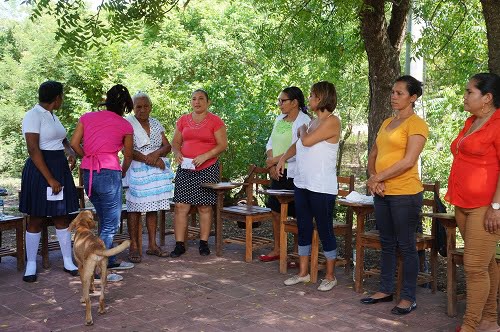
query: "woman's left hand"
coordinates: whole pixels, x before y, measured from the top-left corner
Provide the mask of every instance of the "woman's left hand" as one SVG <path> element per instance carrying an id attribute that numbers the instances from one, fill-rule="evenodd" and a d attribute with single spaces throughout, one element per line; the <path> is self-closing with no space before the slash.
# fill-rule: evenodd
<path id="1" fill-rule="evenodd" d="M 380 194 L 381 189 L 386 189 L 384 188 L 379 187 L 380 182 L 381 183 L 376 177 L 376 175 L 372 175 L 368 180 L 367 182 L 367 186 L 369 190 L 372 195 L 379 194 Z"/>
<path id="2" fill-rule="evenodd" d="M 69 155 L 68 158 L 69 166 L 72 172 L 76 165 L 76 159 L 75 155 Z"/>
<path id="3" fill-rule="evenodd" d="M 204 154 L 203 154 L 194 158 L 192 162 L 196 167 L 198 167 L 202 164 L 207 160 L 210 159 Z"/>
<path id="4" fill-rule="evenodd" d="M 495 233 L 500 230 L 500 210 L 496 210 L 490 207 L 489 207 L 486 213 L 484 221 L 484 227 L 487 232 L 491 233 Z"/>
<path id="5" fill-rule="evenodd" d="M 155 164 L 154 163 L 154 167 L 160 168 L 161 170 L 165 170 L 166 166 L 164 162 L 161 158 L 158 158 Z"/>
<path id="6" fill-rule="evenodd" d="M 156 152 L 152 152 L 146 155 L 145 154 L 145 159 L 144 161 L 147 165 L 154 166 L 159 158 L 159 154 L 155 151 Z"/>

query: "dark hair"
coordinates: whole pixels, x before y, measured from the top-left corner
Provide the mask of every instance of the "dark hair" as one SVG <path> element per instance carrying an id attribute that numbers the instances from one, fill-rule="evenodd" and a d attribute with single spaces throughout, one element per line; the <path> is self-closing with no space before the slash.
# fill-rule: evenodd
<path id="1" fill-rule="evenodd" d="M 333 83 L 326 81 L 321 81 L 312 85 L 311 89 L 311 93 L 314 93 L 320 100 L 320 101 L 317 107 L 319 110 L 324 111 L 325 109 L 330 112 L 334 111 L 337 105 L 337 98 L 336 89 Z"/>
<path id="2" fill-rule="evenodd" d="M 63 92 L 63 87 L 62 83 L 50 80 L 43 83 L 39 86 L 38 93 L 39 97 L 38 95 L 39 102 L 44 103 L 51 103 L 55 101 L 58 96 L 62 96 Z"/>
<path id="3" fill-rule="evenodd" d="M 300 88 L 299 88 L 295 86 L 291 86 L 286 88 L 281 91 L 286 94 L 290 100 L 297 100 L 298 104 L 299 110 L 306 114 L 307 114 L 307 108 L 305 104 L 305 98 L 303 93 Z"/>
<path id="4" fill-rule="evenodd" d="M 395 82 L 402 82 L 406 83 L 406 87 L 408 92 L 410 96 L 417 95 L 417 98 L 421 96 L 423 92 L 423 87 L 422 89 L 423 84 L 411 75 L 403 75 L 396 79 Z M 415 105 L 415 103 L 412 103 L 413 108 Z"/>
<path id="5" fill-rule="evenodd" d="M 193 95 L 198 92 L 200 92 L 204 94 L 208 102 L 210 99 L 207 92 L 205 90 L 201 89 L 196 89 L 196 90 L 192 92 L 192 96 Z"/>
<path id="6" fill-rule="evenodd" d="M 478 73 L 469 79 L 475 81 L 475 87 L 481 91 L 482 95 L 486 95 L 487 93 L 491 93 L 493 97 L 493 104 L 496 108 L 500 108 L 500 78 L 497 74 L 491 73 Z"/>
<path id="7" fill-rule="evenodd" d="M 106 106 L 107 110 L 111 111 L 121 116 L 125 113 L 131 112 L 133 108 L 133 102 L 128 90 L 126 87 L 120 84 L 116 84 L 106 93 L 106 101 L 98 105 Z"/>

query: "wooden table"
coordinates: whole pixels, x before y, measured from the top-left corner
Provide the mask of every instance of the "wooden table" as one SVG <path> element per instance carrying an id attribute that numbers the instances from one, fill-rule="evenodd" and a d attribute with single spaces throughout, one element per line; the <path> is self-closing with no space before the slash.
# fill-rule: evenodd
<path id="1" fill-rule="evenodd" d="M 453 254 L 456 249 L 456 229 L 457 225 L 454 214 L 450 213 L 423 213 L 420 215 L 428 217 L 435 218 L 444 226 L 446 231 L 447 249 L 447 316 L 453 317 L 457 315 L 456 302 L 457 304 L 457 295 L 456 272 L 456 266 L 453 258 Z"/>
<path id="2" fill-rule="evenodd" d="M 221 212 L 223 207 L 224 197 L 225 192 L 240 186 L 244 183 L 220 182 L 218 183 L 204 183 L 200 185 L 203 187 L 212 189 L 216 191 L 217 197 L 216 214 L 215 218 L 216 222 L 215 229 L 216 227 L 216 255 L 221 257 L 222 253 L 222 223 Z"/>
<path id="3" fill-rule="evenodd" d="M 365 231 L 365 222 L 366 216 L 374 211 L 374 204 L 357 203 L 351 202 L 344 199 L 338 199 L 337 201 L 340 205 L 344 206 L 351 207 L 356 216 L 356 262 L 364 262 L 364 250 L 363 250 L 357 246 L 361 243 L 361 236 Z M 354 288 L 356 292 L 362 292 L 363 288 L 362 283 L 364 273 L 363 268 L 364 264 L 356 264 L 355 271 L 355 286 Z"/>
<path id="4" fill-rule="evenodd" d="M 24 216 L 17 216 L 4 215 L 0 220 L 0 257 L 7 256 L 17 256 L 17 267 L 18 271 L 23 271 L 25 262 L 24 241 Z M 14 229 L 16 230 L 16 248 L 5 248 L 1 247 L 1 231 L 12 230 Z"/>
<path id="5" fill-rule="evenodd" d="M 287 273 L 287 239 L 285 229 L 285 224 L 287 220 L 288 214 L 288 204 L 294 200 L 294 194 L 293 190 L 279 190 L 267 189 L 267 190 L 258 191 L 263 194 L 276 197 L 280 204 L 280 232 L 279 236 L 280 240 L 280 256 L 279 271 L 283 274 Z"/>

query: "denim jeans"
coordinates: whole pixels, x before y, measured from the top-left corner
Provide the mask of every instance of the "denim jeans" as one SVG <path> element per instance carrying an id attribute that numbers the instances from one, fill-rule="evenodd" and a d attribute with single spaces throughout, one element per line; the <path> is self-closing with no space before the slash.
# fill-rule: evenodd
<path id="1" fill-rule="evenodd" d="M 311 252 L 311 248 L 313 229 L 313 217 L 316 222 L 319 237 L 321 241 L 325 257 L 329 260 L 336 259 L 337 255 L 337 247 L 333 229 L 333 211 L 336 195 L 315 192 L 299 188 L 295 188 L 294 193 L 295 207 L 298 230 L 298 250 L 299 256 L 309 256 Z"/>
<path id="2" fill-rule="evenodd" d="M 95 209 L 99 220 L 99 235 L 108 250 L 113 247 L 113 238 L 117 231 L 120 222 L 122 206 L 122 172 L 117 170 L 101 169 L 99 173 L 93 170 L 93 179 L 91 196 L 89 198 Z M 85 190 L 88 196 L 89 180 L 90 170 L 84 170 L 84 184 Z M 116 255 L 109 258 L 108 264 L 114 263 L 116 259 Z"/>
<path id="3" fill-rule="evenodd" d="M 387 195 L 383 197 L 375 195 L 374 201 L 376 224 L 379 231 L 382 250 L 381 261 L 381 274 L 380 291 L 387 294 L 392 294 L 394 291 L 394 278 L 396 266 L 396 251 L 399 247 L 403 262 L 403 281 L 401 298 L 412 302 L 416 300 L 416 287 L 419 264 L 419 260 L 416 248 L 416 229 L 420 216 L 421 209 L 423 202 L 423 192 L 412 195 Z"/>

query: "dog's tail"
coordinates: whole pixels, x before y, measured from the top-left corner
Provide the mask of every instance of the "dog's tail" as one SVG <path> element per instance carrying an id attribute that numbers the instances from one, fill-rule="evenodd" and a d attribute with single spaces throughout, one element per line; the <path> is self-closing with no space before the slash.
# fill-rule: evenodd
<path id="1" fill-rule="evenodd" d="M 125 240 L 119 245 L 110 249 L 99 251 L 95 252 L 96 255 L 108 257 L 113 256 L 123 251 L 130 246 L 130 240 Z"/>

